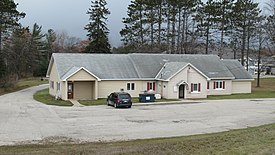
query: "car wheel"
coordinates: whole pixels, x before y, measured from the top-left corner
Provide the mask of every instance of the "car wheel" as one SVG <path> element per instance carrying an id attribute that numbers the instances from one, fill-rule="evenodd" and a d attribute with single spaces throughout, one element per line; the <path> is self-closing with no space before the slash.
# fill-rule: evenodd
<path id="1" fill-rule="evenodd" d="M 108 99 L 107 101 L 107 106 L 110 106 Z"/>
<path id="2" fill-rule="evenodd" d="M 114 107 L 117 108 L 117 103 L 114 103 Z"/>
<path id="3" fill-rule="evenodd" d="M 128 108 L 131 108 L 131 106 L 128 106 Z"/>

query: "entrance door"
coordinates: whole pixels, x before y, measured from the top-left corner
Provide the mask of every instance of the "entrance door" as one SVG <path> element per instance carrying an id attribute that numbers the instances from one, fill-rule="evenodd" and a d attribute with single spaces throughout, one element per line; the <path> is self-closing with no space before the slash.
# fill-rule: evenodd
<path id="1" fill-rule="evenodd" d="M 68 95 L 68 99 L 73 99 L 74 95 L 73 96 L 73 91 L 74 87 L 73 89 L 73 83 L 72 82 L 68 82 L 68 88 L 67 86 L 68 90 L 67 91 Z"/>
<path id="2" fill-rule="evenodd" d="M 184 99 L 184 96 L 185 92 L 184 94 L 185 86 L 184 84 L 183 84 L 179 86 L 179 97 L 180 99 Z"/>

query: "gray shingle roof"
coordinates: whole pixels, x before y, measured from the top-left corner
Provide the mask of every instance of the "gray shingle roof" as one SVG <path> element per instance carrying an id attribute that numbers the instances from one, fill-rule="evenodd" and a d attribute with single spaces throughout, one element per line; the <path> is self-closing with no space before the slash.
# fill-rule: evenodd
<path id="1" fill-rule="evenodd" d="M 212 79 L 224 78 L 229 79 L 234 79 L 236 75 L 234 76 L 224 63 L 220 60 L 218 56 L 212 55 L 179 55 L 157 54 L 80 54 L 58 53 L 54 53 L 52 56 L 52 60 L 55 61 L 56 65 L 60 78 L 65 79 L 71 73 L 79 68 L 83 67 L 95 75 L 102 80 L 144 79 L 154 79 L 162 68 L 166 63 L 170 66 L 171 72 L 175 72 L 176 68 L 180 68 L 185 63 L 189 63 L 194 66 L 209 78 Z"/>
<path id="2" fill-rule="evenodd" d="M 161 71 L 161 72 L 156 78 L 156 79 L 160 79 L 167 80 L 177 73 L 180 70 L 184 68 L 184 67 L 188 65 L 188 63 L 184 62 L 169 62 L 167 63 L 166 63 Z"/>
<path id="3" fill-rule="evenodd" d="M 245 69 L 240 63 L 238 60 L 226 59 L 222 60 L 222 62 L 226 65 L 229 70 L 235 77 L 235 79 L 253 79 L 253 78 Z"/>

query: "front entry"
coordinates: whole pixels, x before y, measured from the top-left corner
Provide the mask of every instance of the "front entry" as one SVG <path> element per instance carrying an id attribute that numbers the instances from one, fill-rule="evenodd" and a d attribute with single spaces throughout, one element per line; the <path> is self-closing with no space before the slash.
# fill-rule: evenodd
<path id="1" fill-rule="evenodd" d="M 183 84 L 182 83 L 179 87 L 179 97 L 180 99 L 184 99 L 185 89 L 185 85 Z"/>
<path id="2" fill-rule="evenodd" d="M 68 95 L 68 99 L 73 99 L 74 97 L 73 91 L 74 87 L 73 89 L 73 83 L 72 82 L 68 82 L 68 88 L 67 86 L 68 90 L 67 91 Z"/>

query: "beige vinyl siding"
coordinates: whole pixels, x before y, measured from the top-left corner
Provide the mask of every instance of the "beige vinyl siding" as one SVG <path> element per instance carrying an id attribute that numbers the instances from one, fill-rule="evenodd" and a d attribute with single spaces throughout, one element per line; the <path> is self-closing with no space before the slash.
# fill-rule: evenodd
<path id="1" fill-rule="evenodd" d="M 209 81 L 210 86 L 209 84 L 208 96 L 209 95 L 231 95 L 232 93 L 232 80 L 213 80 Z M 214 89 L 214 82 L 216 82 L 217 81 L 225 81 L 225 89 Z M 204 86 L 207 87 L 207 86 L 208 85 Z"/>
<path id="2" fill-rule="evenodd" d="M 82 69 L 76 73 L 66 80 L 69 81 L 96 81 L 96 78 L 91 75 L 84 70 Z"/>
<path id="3" fill-rule="evenodd" d="M 106 98 L 110 93 L 114 92 L 118 92 L 122 89 L 126 92 L 127 92 L 133 97 L 138 97 L 140 93 L 146 89 L 145 85 L 143 81 L 99 81 L 98 84 L 98 98 Z M 135 90 L 127 90 L 127 83 L 135 83 Z"/>
<path id="4" fill-rule="evenodd" d="M 57 94 L 57 89 L 56 82 L 60 82 L 59 77 L 58 79 L 58 74 L 57 69 L 55 63 L 53 63 L 50 73 L 49 83 L 50 85 L 49 90 L 49 94 L 55 97 Z M 51 82 L 53 82 L 54 88 L 53 90 L 51 87 Z M 62 86 L 61 89 L 60 91 L 62 91 Z"/>
<path id="5" fill-rule="evenodd" d="M 167 95 L 169 95 L 169 91 L 168 82 L 164 81 L 162 84 L 162 91 L 161 89 L 162 93 L 161 94 L 163 98 L 167 98 L 167 100 L 169 96 Z"/>
<path id="6" fill-rule="evenodd" d="M 232 84 L 232 93 L 251 93 L 251 86 L 252 82 L 250 81 L 233 81 Z"/>
<path id="7" fill-rule="evenodd" d="M 61 90 L 60 94 L 61 92 L 61 97 L 63 100 L 67 100 L 67 82 L 65 81 L 66 82 L 62 81 L 60 85 L 61 85 Z"/>

